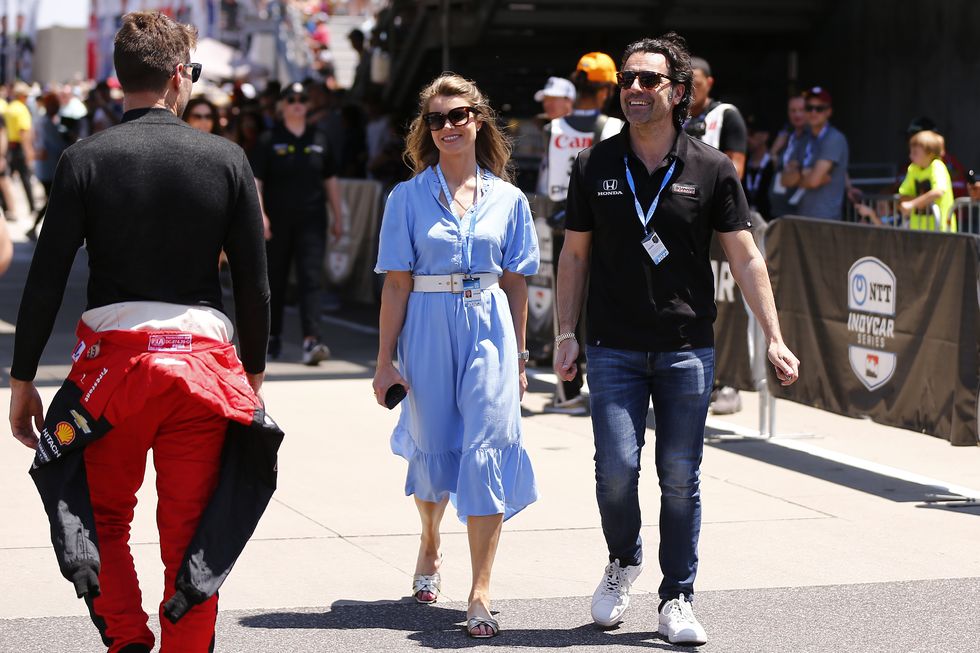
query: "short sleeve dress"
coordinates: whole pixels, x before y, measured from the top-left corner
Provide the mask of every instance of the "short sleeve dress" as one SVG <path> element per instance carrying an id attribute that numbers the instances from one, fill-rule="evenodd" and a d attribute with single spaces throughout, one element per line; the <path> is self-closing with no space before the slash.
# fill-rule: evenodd
<path id="1" fill-rule="evenodd" d="M 522 441 L 517 346 L 511 313 L 505 292 L 498 286 L 483 290 L 481 304 L 465 306 L 461 295 L 444 292 L 411 292 L 398 344 L 399 369 L 411 387 L 390 441 L 393 452 L 409 460 L 405 494 L 436 503 L 449 495 L 462 522 L 469 516 L 503 514 L 506 520 L 536 500 L 538 495 L 533 470 Z M 441 203 L 440 184 L 432 167 L 413 178 L 394 187 L 384 211 L 376 272 L 409 271 L 414 275 L 442 275 L 465 272 L 502 274 L 505 270 L 524 275 L 534 275 L 539 265 L 538 243 L 528 203 L 520 189 L 481 169 L 479 199 L 460 220 Z M 466 245 L 472 231 L 472 248 Z"/>

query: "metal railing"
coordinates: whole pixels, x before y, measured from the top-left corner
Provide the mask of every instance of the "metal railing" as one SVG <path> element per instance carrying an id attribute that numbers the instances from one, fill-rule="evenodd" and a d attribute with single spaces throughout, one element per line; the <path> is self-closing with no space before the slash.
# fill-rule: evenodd
<path id="1" fill-rule="evenodd" d="M 966 197 L 956 198 L 950 210 L 950 218 L 956 217 L 957 228 L 960 233 L 967 233 L 980 235 L 980 201 Z"/>
<path id="2" fill-rule="evenodd" d="M 908 220 L 900 211 L 899 206 L 901 199 L 898 194 L 864 193 L 857 202 L 850 201 L 846 202 L 844 221 L 859 223 L 863 222 L 888 227 L 903 228 L 908 226 Z"/>
<path id="3" fill-rule="evenodd" d="M 859 223 L 863 222 L 891 228 L 910 228 L 912 223 L 908 215 L 903 215 L 900 209 L 901 197 L 897 194 L 864 194 L 857 202 L 846 202 L 844 221 Z M 956 228 L 950 233 L 963 233 L 980 234 L 980 201 L 964 197 L 956 199 L 945 216 L 945 224 L 951 224 L 955 218 Z M 943 222 L 939 207 L 933 203 L 928 209 L 916 211 L 919 215 L 932 216 L 932 220 L 920 218 L 920 230 L 942 232 Z"/>

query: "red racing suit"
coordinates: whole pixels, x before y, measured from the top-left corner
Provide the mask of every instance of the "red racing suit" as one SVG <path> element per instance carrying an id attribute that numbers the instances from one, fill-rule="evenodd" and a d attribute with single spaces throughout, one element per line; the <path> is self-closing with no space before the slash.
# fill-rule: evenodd
<path id="1" fill-rule="evenodd" d="M 148 413 L 155 397 L 167 396 L 227 419 L 227 432 L 220 453 L 217 480 L 176 571 L 172 592 L 160 611 L 175 624 L 188 610 L 215 595 L 251 536 L 275 489 L 277 473 L 276 457 L 283 435 L 248 383 L 233 345 L 186 332 L 118 330 L 95 332 L 81 321 L 77 328 L 78 343 L 73 353 L 74 365 L 48 409 L 31 471 L 50 522 L 52 540 L 62 574 L 75 585 L 77 596 L 84 598 L 107 646 L 113 645 L 104 621 L 93 609 L 93 600 L 100 595 L 100 553 L 85 458 L 85 447 L 110 433 L 114 427 Z"/>

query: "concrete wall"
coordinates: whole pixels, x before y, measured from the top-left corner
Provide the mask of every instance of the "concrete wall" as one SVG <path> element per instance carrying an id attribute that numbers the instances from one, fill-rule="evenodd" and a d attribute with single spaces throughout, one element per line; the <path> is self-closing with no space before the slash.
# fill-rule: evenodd
<path id="1" fill-rule="evenodd" d="M 62 82 L 76 77 L 84 78 L 86 73 L 87 49 L 87 31 L 83 28 L 53 27 L 37 31 L 33 71 L 34 80 L 43 83 L 51 81 Z"/>

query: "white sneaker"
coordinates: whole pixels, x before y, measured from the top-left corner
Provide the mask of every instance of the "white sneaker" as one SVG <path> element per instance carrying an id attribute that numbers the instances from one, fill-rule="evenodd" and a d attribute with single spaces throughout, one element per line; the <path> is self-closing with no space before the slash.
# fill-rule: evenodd
<path id="1" fill-rule="evenodd" d="M 588 401 L 584 395 L 580 394 L 575 397 L 564 401 L 560 401 L 556 398 L 550 403 L 545 405 L 543 409 L 543 413 L 549 413 L 564 414 L 576 416 L 585 416 L 589 414 L 589 406 Z"/>
<path id="2" fill-rule="evenodd" d="M 330 357 L 331 353 L 328 347 L 318 341 L 308 341 L 303 344 L 302 364 L 310 366 L 316 366 L 321 362 L 326 360 Z"/>
<path id="3" fill-rule="evenodd" d="M 671 644 L 695 645 L 704 645 L 707 641 L 706 632 L 695 616 L 691 604 L 681 594 L 678 598 L 667 601 L 659 612 L 659 625 L 658 632 L 667 638 Z"/>
<path id="4" fill-rule="evenodd" d="M 606 566 L 604 575 L 593 595 L 591 609 L 592 617 L 595 623 L 604 627 L 611 627 L 620 622 L 630 602 L 629 594 L 631 587 L 643 569 L 642 565 L 621 567 L 618 559 Z"/>

